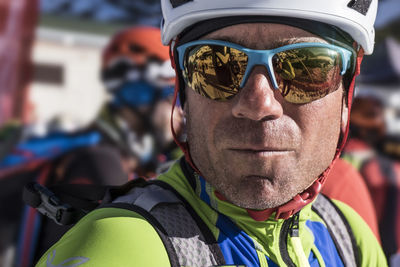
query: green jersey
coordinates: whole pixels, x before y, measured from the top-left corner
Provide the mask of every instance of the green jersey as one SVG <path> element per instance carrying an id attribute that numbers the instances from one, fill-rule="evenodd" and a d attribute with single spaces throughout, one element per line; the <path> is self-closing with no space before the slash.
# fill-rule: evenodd
<path id="1" fill-rule="evenodd" d="M 214 237 L 222 253 L 226 265 L 245 266 L 344 266 L 343 262 L 327 227 L 324 221 L 313 209 L 311 204 L 303 208 L 297 215 L 298 235 L 291 235 L 288 220 L 276 220 L 272 217 L 265 221 L 255 221 L 248 214 L 246 210 L 216 197 L 214 188 L 201 177 L 184 172 L 182 164 L 176 162 L 167 172 L 159 176 L 158 180 L 166 183 L 172 187 L 186 200 L 208 228 Z M 94 210 L 82 219 L 53 246 L 47 252 L 40 260 L 36 266 L 170 266 L 170 259 L 166 248 L 158 233 L 147 219 L 138 213 L 126 209 L 109 207 Z M 336 206 L 340 209 L 350 226 L 355 239 L 359 261 L 359 266 L 387 266 L 386 260 L 379 244 L 372 232 L 360 216 L 348 206 L 341 202 L 335 201 Z"/>

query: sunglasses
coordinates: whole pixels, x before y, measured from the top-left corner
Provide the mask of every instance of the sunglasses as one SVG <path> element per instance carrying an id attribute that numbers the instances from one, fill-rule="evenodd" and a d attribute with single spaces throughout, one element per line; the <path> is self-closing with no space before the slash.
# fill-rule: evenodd
<path id="1" fill-rule="evenodd" d="M 229 42 L 218 40 L 199 40 L 186 43 L 177 47 L 179 64 L 184 79 L 188 86 L 201 95 L 216 101 L 227 101 L 239 93 L 240 89 L 244 87 L 254 66 L 260 65 L 266 67 L 273 87 L 278 90 L 287 102 L 298 104 L 308 103 L 321 98 L 338 89 L 343 76 L 351 65 L 352 52 L 344 48 L 330 44 L 318 43 L 300 43 L 287 45 L 269 50 L 254 50 Z"/>

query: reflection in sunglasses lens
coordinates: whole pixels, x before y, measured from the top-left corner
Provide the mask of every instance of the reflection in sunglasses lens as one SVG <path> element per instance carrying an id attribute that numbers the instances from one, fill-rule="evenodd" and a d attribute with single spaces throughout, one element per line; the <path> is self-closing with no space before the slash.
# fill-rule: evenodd
<path id="1" fill-rule="evenodd" d="M 340 73 L 339 54 L 331 49 L 322 47 L 312 47 L 308 48 L 302 48 L 289 50 L 278 53 L 273 57 L 273 66 L 279 89 L 286 101 L 299 104 L 310 102 L 323 97 L 332 92 L 338 89 L 341 77 Z"/>
<path id="2" fill-rule="evenodd" d="M 186 55 L 184 75 L 189 86 L 195 90 L 199 94 L 215 100 L 225 101 L 235 96 L 238 92 L 240 87 L 240 83 L 243 78 L 247 65 L 247 55 L 239 50 L 225 46 L 213 45 L 200 45 L 191 48 Z"/>

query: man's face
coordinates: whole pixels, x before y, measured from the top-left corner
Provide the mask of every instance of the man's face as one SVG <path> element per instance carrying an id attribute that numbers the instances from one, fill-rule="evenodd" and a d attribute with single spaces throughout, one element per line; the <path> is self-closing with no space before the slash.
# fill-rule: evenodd
<path id="1" fill-rule="evenodd" d="M 195 164 L 209 182 L 231 202 L 243 208 L 262 209 L 275 207 L 285 203 L 304 190 L 328 167 L 334 156 L 342 124 L 343 96 L 342 84 L 337 90 L 323 98 L 306 104 L 292 104 L 285 101 L 280 93 L 272 87 L 270 79 L 264 66 L 255 66 L 246 84 L 234 98 L 225 102 L 218 102 L 199 95 L 190 88 L 186 88 L 187 101 L 184 110 L 187 120 L 188 141 L 191 155 Z M 227 40 L 252 49 L 269 49 L 297 42 L 325 42 L 311 33 L 294 27 L 277 24 L 256 23 L 236 25 L 224 28 L 207 35 L 203 39 Z"/>

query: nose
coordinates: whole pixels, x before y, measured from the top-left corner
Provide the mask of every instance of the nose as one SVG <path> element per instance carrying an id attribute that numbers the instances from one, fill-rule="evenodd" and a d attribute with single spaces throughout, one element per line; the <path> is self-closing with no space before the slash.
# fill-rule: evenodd
<path id="1" fill-rule="evenodd" d="M 276 99 L 275 94 L 278 91 L 274 89 L 268 75 L 267 69 L 263 66 L 256 66 L 252 71 L 245 85 L 234 99 L 235 99 L 234 105 L 232 111 L 233 116 L 240 118 L 247 118 L 256 121 L 277 119 L 283 115 L 283 108 L 280 102 Z"/>

